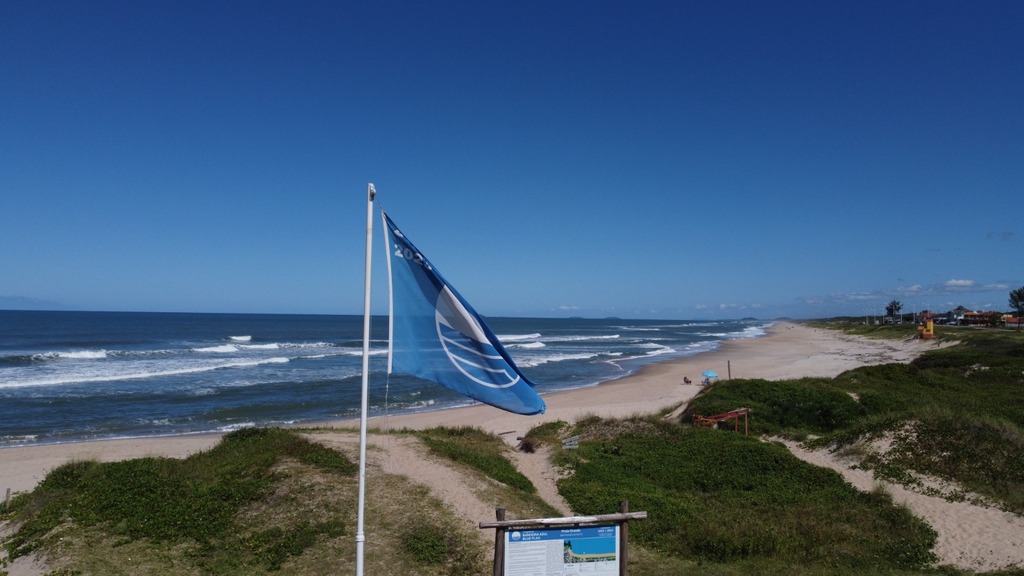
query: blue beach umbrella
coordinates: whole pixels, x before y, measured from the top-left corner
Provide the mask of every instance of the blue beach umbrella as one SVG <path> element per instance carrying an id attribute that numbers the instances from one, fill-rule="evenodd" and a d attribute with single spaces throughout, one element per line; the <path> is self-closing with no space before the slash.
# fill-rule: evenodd
<path id="1" fill-rule="evenodd" d="M 714 371 L 708 370 L 708 371 L 701 372 L 703 376 L 709 378 L 718 378 L 718 374 Z"/>

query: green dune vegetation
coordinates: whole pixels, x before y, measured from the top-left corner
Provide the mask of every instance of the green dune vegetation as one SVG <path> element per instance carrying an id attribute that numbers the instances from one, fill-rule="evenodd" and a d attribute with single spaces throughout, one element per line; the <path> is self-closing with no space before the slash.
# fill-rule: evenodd
<path id="1" fill-rule="evenodd" d="M 578 515 L 616 512 L 622 499 L 649 518 L 630 523 L 630 575 L 736 575 L 971 574 L 935 561 L 936 531 L 881 490 L 859 492 L 835 472 L 799 461 L 779 440 L 796 440 L 809 447 L 839 451 L 886 480 L 925 491 L 936 490 L 922 478 L 941 479 L 959 488 L 936 492 L 947 499 L 981 499 L 1020 516 L 1024 508 L 1024 334 L 1011 331 L 944 328 L 940 337 L 960 341 L 956 346 L 931 351 L 911 363 L 857 368 L 832 379 L 810 378 L 786 381 L 728 380 L 708 387 L 682 411 L 612 420 L 595 417 L 539 425 L 523 438 L 522 450 L 546 449 L 561 473 L 557 489 Z M 356 474 L 351 458 L 315 442 L 318 430 L 243 430 L 227 435 L 218 447 L 183 460 L 148 458 L 114 463 L 72 462 L 53 471 L 31 492 L 17 495 L 2 518 L 18 528 L 2 542 L 11 559 L 35 551 L 54 567 L 52 574 L 293 574 L 352 573 L 354 551 Z M 484 539 L 414 479 L 377 471 L 368 485 L 367 531 L 379 536 L 367 550 L 367 574 L 490 574 L 490 550 Z M 487 484 L 487 501 L 501 502 L 513 517 L 560 516 L 515 467 L 503 439 L 470 427 L 396 432 L 419 439 L 436 459 Z M 723 413 L 738 407 L 750 408 L 750 435 L 692 426 L 693 416 Z M 867 327 L 833 321 L 817 325 L 884 338 L 913 338 L 912 326 Z M 561 449 L 563 438 L 579 436 L 578 449 Z M 866 450 L 870 442 L 885 439 L 886 451 Z M 992 574 L 1023 575 L 1024 567 L 1011 567 Z"/>

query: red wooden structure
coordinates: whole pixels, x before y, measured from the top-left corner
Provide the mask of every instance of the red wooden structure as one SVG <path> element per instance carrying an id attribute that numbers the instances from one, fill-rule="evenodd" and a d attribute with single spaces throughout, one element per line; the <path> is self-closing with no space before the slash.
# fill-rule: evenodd
<path id="1" fill-rule="evenodd" d="M 742 415 L 744 422 L 744 434 L 749 435 L 749 426 L 748 417 L 750 410 L 744 407 L 741 407 L 726 413 L 710 416 L 694 415 L 693 422 L 696 427 L 716 428 L 718 423 L 730 420 L 734 420 L 734 429 L 737 433 L 739 429 L 738 424 L 739 419 Z"/>

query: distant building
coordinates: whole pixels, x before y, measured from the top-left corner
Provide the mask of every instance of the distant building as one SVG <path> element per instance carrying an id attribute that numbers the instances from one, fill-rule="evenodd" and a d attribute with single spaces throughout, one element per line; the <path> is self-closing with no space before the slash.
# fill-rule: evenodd
<path id="1" fill-rule="evenodd" d="M 937 325 L 987 326 L 999 325 L 1010 327 L 1017 327 L 1024 323 L 1024 319 L 1016 317 L 1011 313 L 1005 313 L 998 311 L 977 311 L 968 309 L 963 306 L 942 313 L 925 310 L 917 314 L 916 323 L 924 324 L 930 321 Z"/>
<path id="2" fill-rule="evenodd" d="M 990 320 L 993 314 L 992 312 L 978 311 L 966 311 L 961 317 L 960 324 L 963 325 L 973 326 L 980 325 L 982 326 L 990 324 Z"/>

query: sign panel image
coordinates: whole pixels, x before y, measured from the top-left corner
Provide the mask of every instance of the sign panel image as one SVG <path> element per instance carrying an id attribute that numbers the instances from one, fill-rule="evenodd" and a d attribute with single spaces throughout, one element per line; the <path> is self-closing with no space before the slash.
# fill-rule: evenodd
<path id="1" fill-rule="evenodd" d="M 583 574 L 588 575 L 619 576 L 619 525 L 535 529 L 515 529 L 505 532 L 505 549 L 504 576 L 558 576 Z"/>

